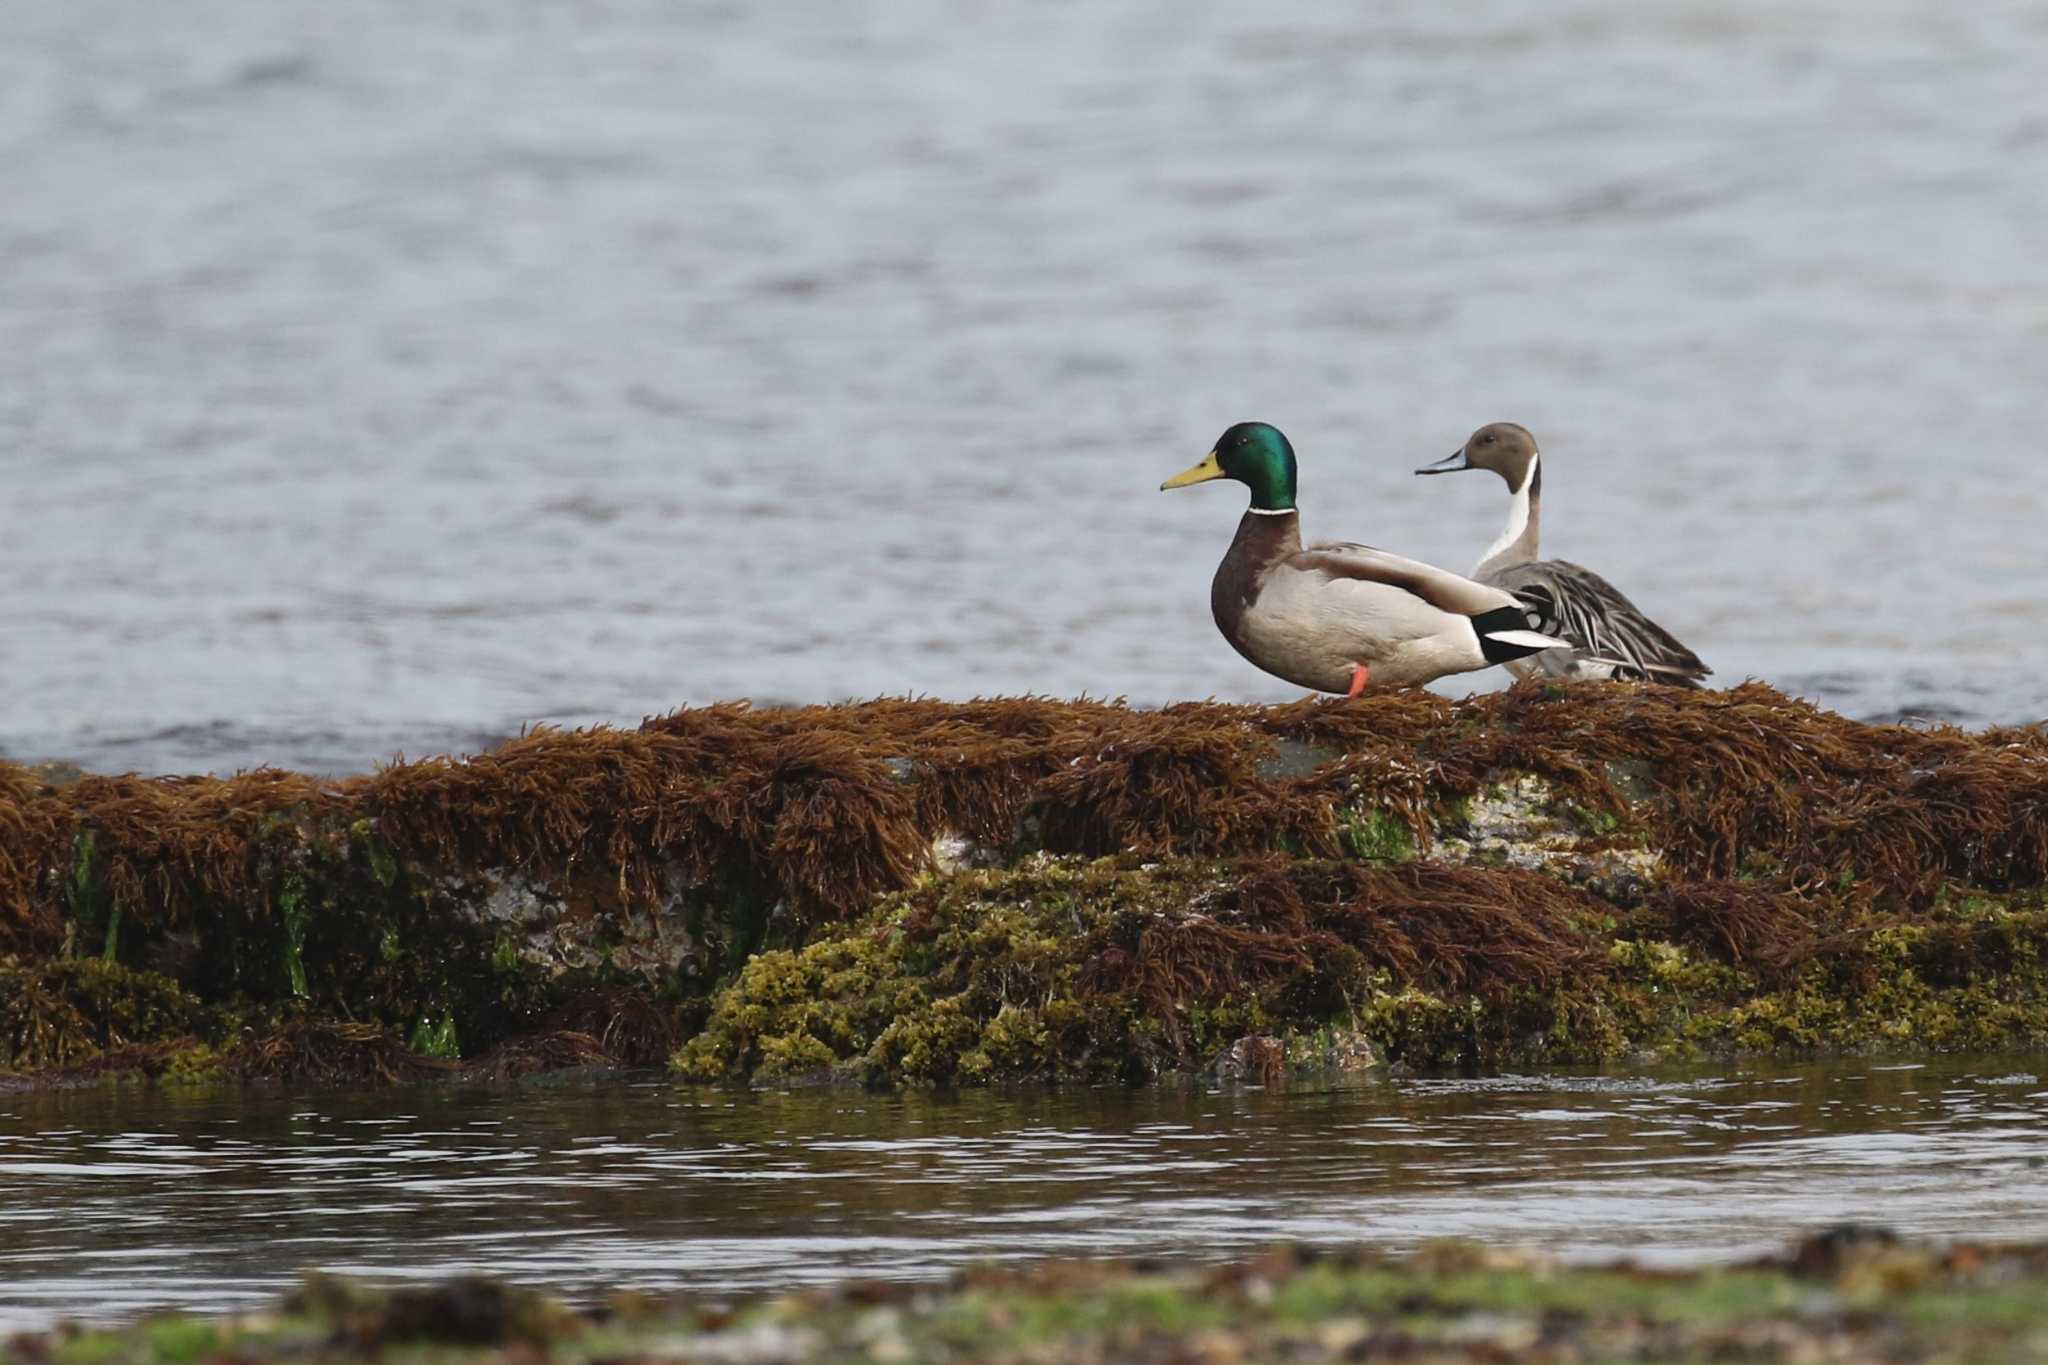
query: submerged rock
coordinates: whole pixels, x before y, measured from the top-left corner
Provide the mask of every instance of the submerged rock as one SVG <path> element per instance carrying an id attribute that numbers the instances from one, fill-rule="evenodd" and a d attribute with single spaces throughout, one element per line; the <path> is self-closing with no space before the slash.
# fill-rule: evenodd
<path id="1" fill-rule="evenodd" d="M 1631 1264 L 1573 1265 L 1539 1253 L 1449 1240 L 1401 1256 L 1367 1247 L 1283 1247 L 1227 1265 L 1096 1260 L 977 1267 L 939 1284 L 854 1283 L 735 1303 L 680 1294 L 625 1293 L 577 1311 L 538 1291 L 474 1274 L 433 1286 L 373 1288 L 317 1273 L 273 1310 L 213 1320 L 164 1316 L 124 1328 L 65 1330 L 0 1339 L 0 1365 L 117 1360 L 137 1365 L 179 1365 L 197 1359 L 272 1362 L 388 1361 L 443 1365 L 542 1359 L 568 1365 L 667 1360 L 789 1365 L 831 1361 L 1136 1363 L 1202 1361 L 1389 1361 L 1495 1362 L 1505 1360 L 2035 1360 L 2048 1333 L 2048 1247 L 1914 1244 L 1877 1231 L 1850 1229 L 1806 1239 L 1776 1257 L 1680 1270 Z"/>

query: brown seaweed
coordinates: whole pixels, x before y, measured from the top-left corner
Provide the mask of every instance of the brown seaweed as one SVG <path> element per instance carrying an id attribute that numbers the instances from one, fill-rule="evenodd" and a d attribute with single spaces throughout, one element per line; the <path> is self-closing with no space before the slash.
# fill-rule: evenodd
<path id="1" fill-rule="evenodd" d="M 2039 727 L 1982 733 L 1858 724 L 1752 682 L 1724 692 L 1534 682 L 1460 703 L 1417 692 L 1266 707 L 1193 702 L 1152 712 L 1100 701 L 885 699 L 856 705 L 759 710 L 736 704 L 679 711 L 631 729 L 538 730 L 470 759 L 423 759 L 335 783 L 267 769 L 220 779 L 91 776 L 63 785 L 0 763 L 0 949 L 28 969 L 0 982 L 0 1063 L 44 1068 L 193 1035 L 223 1055 L 310 1017 L 356 1018 L 370 1035 L 314 1034 L 245 1057 L 236 1074 L 279 1075 L 301 1041 L 311 1069 L 382 1077 L 416 1070 L 379 1042 L 435 1028 L 472 1060 L 525 1039 L 590 1037 L 599 1056 L 639 1065 L 673 1050 L 733 983 L 752 953 L 824 941 L 910 897 L 900 931 L 913 939 L 956 864 L 1013 869 L 1030 853 L 1229 865 L 1206 891 L 1186 872 L 1167 878 L 1183 901 L 1120 917 L 1067 966 L 1128 1013 L 1147 1064 L 1188 1061 L 1191 1010 L 1231 1023 L 1327 1016 L 1365 989 L 1474 1002 L 1505 1020 L 1537 991 L 1609 1042 L 1629 1032 L 1621 1006 L 1570 1003 L 1575 985 L 1610 980 L 1633 946 L 1663 943 L 1769 990 L 1804 982 L 1881 985 L 1902 960 L 1935 990 L 1986 990 L 1985 972 L 2032 973 L 2026 933 L 2048 871 L 2048 743 Z M 1647 858 L 1625 877 L 1429 860 L 1474 801 L 1518 781 L 1538 782 L 1584 852 L 1609 844 Z M 39 973 L 41 964 L 95 961 L 164 981 L 188 1002 L 138 1034 Z M 1800 1040 L 1813 1032 L 1754 1017 L 1729 1027 L 1739 1046 Z M 2032 1026 L 1967 1017 L 1942 1036 L 2010 1038 Z M 927 1050 L 982 1024 L 934 1023 Z M 1017 1034 L 991 1055 L 1043 1057 Z M 576 1042 L 531 1046 L 568 1057 Z M 824 1055 L 793 1041 L 791 1060 Z"/>

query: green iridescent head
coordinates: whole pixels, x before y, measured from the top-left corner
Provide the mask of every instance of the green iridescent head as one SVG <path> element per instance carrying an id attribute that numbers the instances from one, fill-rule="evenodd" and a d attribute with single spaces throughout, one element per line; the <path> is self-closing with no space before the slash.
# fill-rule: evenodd
<path id="1" fill-rule="evenodd" d="M 1245 484 L 1252 491 L 1251 506 L 1260 511 L 1285 511 L 1295 508 L 1297 473 L 1296 457 L 1289 441 L 1277 428 L 1262 422 L 1243 422 L 1228 428 L 1202 462 L 1162 483 L 1162 491 L 1217 479 L 1230 479 Z"/>

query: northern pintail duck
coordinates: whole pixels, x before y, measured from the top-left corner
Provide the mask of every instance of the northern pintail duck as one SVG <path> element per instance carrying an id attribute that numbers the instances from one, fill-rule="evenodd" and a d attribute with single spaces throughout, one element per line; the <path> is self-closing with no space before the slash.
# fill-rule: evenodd
<path id="1" fill-rule="evenodd" d="M 1370 680 L 1387 686 L 1409 686 L 1567 646 L 1563 639 L 1531 630 L 1528 615 L 1512 594 L 1423 563 L 1356 543 L 1319 543 L 1303 549 L 1296 503 L 1297 465 L 1293 448 L 1281 432 L 1266 423 L 1250 422 L 1230 426 L 1203 461 L 1162 483 L 1162 491 L 1222 478 L 1248 485 L 1252 501 L 1213 580 L 1210 606 L 1221 633 L 1242 656 L 1261 669 L 1303 687 L 1356 697 Z"/>
<path id="2" fill-rule="evenodd" d="M 1518 678 L 1541 672 L 1560 677 L 1646 680 L 1696 689 L 1711 672 L 1698 656 L 1646 615 L 1603 577 L 1572 562 L 1538 559 L 1542 472 L 1540 452 L 1532 434 L 1516 423 L 1500 422 L 1481 427 L 1453 455 L 1415 472 L 1433 474 L 1467 470 L 1491 470 L 1504 479 L 1513 500 L 1505 529 L 1471 575 L 1480 582 L 1512 593 L 1530 611 L 1537 630 L 1569 640 L 1570 649 L 1549 651 L 1506 664 Z"/>

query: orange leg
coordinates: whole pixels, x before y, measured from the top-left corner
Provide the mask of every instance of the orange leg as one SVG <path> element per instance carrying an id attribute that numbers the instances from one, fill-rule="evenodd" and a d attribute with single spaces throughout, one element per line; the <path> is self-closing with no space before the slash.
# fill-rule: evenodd
<path id="1" fill-rule="evenodd" d="M 1356 665 L 1346 698 L 1355 699 L 1363 692 L 1369 680 L 1369 669 L 1367 665 L 1361 663 Z"/>

